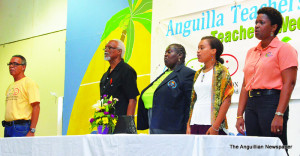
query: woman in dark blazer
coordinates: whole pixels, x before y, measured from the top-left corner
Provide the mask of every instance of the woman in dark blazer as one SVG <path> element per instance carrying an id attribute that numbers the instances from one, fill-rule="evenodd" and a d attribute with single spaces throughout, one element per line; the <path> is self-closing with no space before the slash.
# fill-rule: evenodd
<path id="1" fill-rule="evenodd" d="M 185 134 L 186 130 L 186 124 L 188 120 L 189 112 L 189 107 L 191 100 L 191 93 L 195 71 L 189 68 L 184 65 L 186 54 L 186 52 L 183 46 L 179 44 L 172 44 L 167 47 L 165 52 L 164 59 L 165 65 L 169 68 L 159 76 L 148 86 L 141 92 L 141 94 L 138 105 L 137 125 L 137 129 L 140 130 L 150 129 L 150 134 Z"/>

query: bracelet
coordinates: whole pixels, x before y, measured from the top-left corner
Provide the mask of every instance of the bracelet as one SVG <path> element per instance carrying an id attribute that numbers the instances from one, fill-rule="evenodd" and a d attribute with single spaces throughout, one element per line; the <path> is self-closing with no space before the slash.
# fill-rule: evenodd
<path id="1" fill-rule="evenodd" d="M 218 128 L 216 131 L 216 128 L 215 130 L 213 126 L 211 126 L 213 130 L 218 132 L 219 130 Z"/>
<path id="2" fill-rule="evenodd" d="M 278 112 L 276 112 L 275 115 L 282 116 L 284 116 L 284 113 Z"/>
<path id="3" fill-rule="evenodd" d="M 243 118 L 243 116 L 239 116 L 237 117 L 236 118 L 236 119 Z"/>

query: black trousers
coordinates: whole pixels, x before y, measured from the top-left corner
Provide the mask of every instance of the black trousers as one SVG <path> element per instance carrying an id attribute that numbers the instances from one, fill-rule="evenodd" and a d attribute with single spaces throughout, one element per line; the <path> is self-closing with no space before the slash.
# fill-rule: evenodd
<path id="1" fill-rule="evenodd" d="M 287 109 L 284 114 L 283 119 L 283 128 L 282 135 L 278 135 L 271 133 L 271 124 L 275 114 L 279 101 L 279 94 L 274 94 L 270 95 L 265 95 L 250 97 L 248 97 L 248 99 L 245 111 L 245 120 L 246 132 L 248 136 L 260 136 L 275 137 L 279 137 L 283 144 L 283 145 L 287 145 L 287 124 L 289 113 L 289 107 L 287 107 Z"/>

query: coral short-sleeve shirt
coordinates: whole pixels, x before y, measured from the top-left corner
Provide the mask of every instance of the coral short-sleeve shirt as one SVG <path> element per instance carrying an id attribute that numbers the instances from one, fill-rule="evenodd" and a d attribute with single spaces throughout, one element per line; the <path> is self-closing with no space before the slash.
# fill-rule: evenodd
<path id="1" fill-rule="evenodd" d="M 267 47 L 263 49 L 261 46 L 261 42 L 255 47 L 251 48 L 248 52 L 246 57 L 244 69 L 243 68 L 244 74 L 244 80 L 246 85 L 245 88 L 248 91 L 254 89 L 276 89 L 281 90 L 283 85 L 281 74 L 282 71 L 288 68 L 293 67 L 298 67 L 298 55 L 296 50 L 289 44 L 281 41 L 276 36 Z"/>

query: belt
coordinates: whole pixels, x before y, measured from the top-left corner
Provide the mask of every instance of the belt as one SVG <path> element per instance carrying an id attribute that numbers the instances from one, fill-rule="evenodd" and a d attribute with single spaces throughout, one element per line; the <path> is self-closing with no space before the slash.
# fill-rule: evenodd
<path id="1" fill-rule="evenodd" d="M 13 126 L 15 124 L 20 124 L 29 123 L 32 121 L 30 120 L 20 120 L 8 121 L 10 122 L 3 120 L 2 122 L 2 126 L 5 127 Z"/>
<path id="2" fill-rule="evenodd" d="M 280 94 L 281 90 L 273 89 L 253 89 L 255 90 L 251 90 L 249 91 L 249 95 L 250 99 L 252 97 L 254 97 L 266 95 L 273 95 Z"/>

